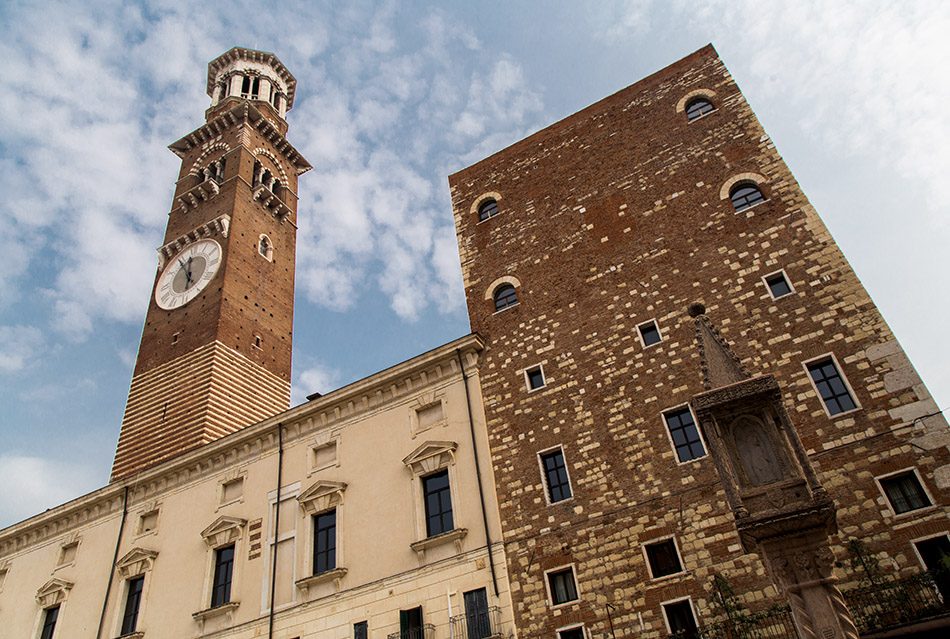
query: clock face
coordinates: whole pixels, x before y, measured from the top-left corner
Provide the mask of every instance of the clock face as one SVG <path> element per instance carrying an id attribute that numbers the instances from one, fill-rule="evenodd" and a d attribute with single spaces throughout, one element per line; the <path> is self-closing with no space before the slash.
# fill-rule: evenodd
<path id="1" fill-rule="evenodd" d="M 184 250 L 169 261 L 160 277 L 155 290 L 155 299 L 158 306 L 163 309 L 168 310 L 179 308 L 192 300 L 210 283 L 220 266 L 222 250 L 219 244 L 214 240 L 206 239 L 189 244 Z"/>

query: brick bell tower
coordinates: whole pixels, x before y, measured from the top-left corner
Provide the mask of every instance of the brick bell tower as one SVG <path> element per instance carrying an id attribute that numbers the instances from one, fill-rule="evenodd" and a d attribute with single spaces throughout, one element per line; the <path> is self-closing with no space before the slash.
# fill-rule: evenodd
<path id="1" fill-rule="evenodd" d="M 296 80 L 274 54 L 235 47 L 208 64 L 207 91 L 213 103 L 206 113 L 206 123 L 169 147 L 182 161 L 163 244 L 158 250 L 158 266 L 112 470 L 114 481 L 214 440 L 288 408 L 290 392 L 298 176 L 312 167 L 286 139 L 286 113 L 293 107 Z"/>

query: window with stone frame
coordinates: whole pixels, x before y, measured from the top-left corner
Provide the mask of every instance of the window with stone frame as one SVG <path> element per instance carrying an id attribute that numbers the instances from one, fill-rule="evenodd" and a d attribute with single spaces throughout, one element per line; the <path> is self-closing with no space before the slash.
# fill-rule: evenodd
<path id="1" fill-rule="evenodd" d="M 659 343 L 662 341 L 662 336 L 655 320 L 651 320 L 642 324 L 637 327 L 644 348 L 646 348 Z"/>
<path id="2" fill-rule="evenodd" d="M 527 368 L 524 372 L 526 384 L 529 391 L 539 390 L 545 386 L 546 382 L 542 366 L 538 365 Z"/>
<path id="3" fill-rule="evenodd" d="M 512 284 L 506 283 L 498 287 L 493 294 L 493 298 L 496 312 L 498 312 L 514 306 L 519 303 L 517 291 Z"/>
<path id="4" fill-rule="evenodd" d="M 820 397 L 829 416 L 833 416 L 854 410 L 859 407 L 848 386 L 844 377 L 838 368 L 833 357 L 828 356 L 805 364 L 807 371 Z"/>
<path id="5" fill-rule="evenodd" d="M 448 471 L 447 469 L 422 477 L 426 522 L 426 532 L 428 537 L 433 537 L 454 530 L 451 494 Z"/>
<path id="6" fill-rule="evenodd" d="M 645 544 L 644 548 L 648 564 L 652 578 L 655 579 L 683 572 L 683 567 L 674 538 L 673 537 Z"/>
<path id="7" fill-rule="evenodd" d="M 585 639 L 584 626 L 582 625 L 578 625 L 572 627 L 558 630 L 557 635 L 558 639 Z"/>
<path id="8" fill-rule="evenodd" d="M 337 534 L 336 527 L 337 523 L 336 510 L 333 509 L 313 516 L 313 574 L 317 575 L 336 568 L 336 542 Z"/>
<path id="9" fill-rule="evenodd" d="M 664 412 L 663 417 L 678 460 L 683 463 L 705 456 L 706 452 L 700 434 L 689 407 L 685 407 Z"/>
<path id="10" fill-rule="evenodd" d="M 141 575 L 126 581 L 126 599 L 120 631 L 122 636 L 134 633 L 137 629 L 138 619 L 145 576 Z"/>
<path id="11" fill-rule="evenodd" d="M 931 506 L 932 504 L 917 475 L 912 469 L 878 479 L 892 509 L 898 515 Z"/>
<path id="12" fill-rule="evenodd" d="M 552 605 L 557 606 L 569 603 L 579 599 L 573 566 L 568 566 L 547 572 L 547 579 Z"/>
<path id="13" fill-rule="evenodd" d="M 541 464 L 549 502 L 554 503 L 568 499 L 572 497 L 572 492 L 563 452 L 561 448 L 539 454 Z"/>
<path id="14" fill-rule="evenodd" d="M 794 290 L 784 271 L 780 271 L 767 275 L 763 279 L 771 297 L 776 300 L 791 294 Z"/>
<path id="15" fill-rule="evenodd" d="M 670 634 L 678 639 L 698 639 L 699 635 L 698 630 L 698 625 L 695 617 L 690 599 L 686 598 L 661 604 L 668 628 Z"/>
<path id="16" fill-rule="evenodd" d="M 232 544 L 215 550 L 215 561 L 213 577 L 210 607 L 212 608 L 219 607 L 228 603 L 231 601 L 231 589 L 233 573 L 235 545 Z"/>
<path id="17" fill-rule="evenodd" d="M 43 616 L 43 622 L 40 635 L 40 639 L 53 639 L 54 633 L 60 610 L 60 605 L 55 605 L 45 610 Z"/>

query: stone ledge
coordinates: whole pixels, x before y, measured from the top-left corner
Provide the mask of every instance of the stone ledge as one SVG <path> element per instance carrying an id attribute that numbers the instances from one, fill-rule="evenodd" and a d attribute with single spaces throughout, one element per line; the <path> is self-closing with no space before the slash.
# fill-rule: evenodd
<path id="1" fill-rule="evenodd" d="M 431 537 L 411 543 L 409 547 L 418 554 L 420 559 L 424 559 L 425 551 L 430 548 L 453 542 L 455 543 L 457 552 L 461 552 L 461 541 L 467 534 L 468 530 L 465 528 L 457 528 L 450 531 Z"/>
<path id="2" fill-rule="evenodd" d="M 231 601 L 225 604 L 193 613 L 192 616 L 196 621 L 203 622 L 208 619 L 223 615 L 230 615 L 240 605 L 240 601 Z"/>
<path id="3" fill-rule="evenodd" d="M 340 567 L 300 579 L 295 582 L 296 587 L 301 590 L 306 594 L 310 588 L 323 583 L 334 582 L 337 589 L 339 589 L 340 581 L 348 572 L 347 568 L 343 567 Z"/>

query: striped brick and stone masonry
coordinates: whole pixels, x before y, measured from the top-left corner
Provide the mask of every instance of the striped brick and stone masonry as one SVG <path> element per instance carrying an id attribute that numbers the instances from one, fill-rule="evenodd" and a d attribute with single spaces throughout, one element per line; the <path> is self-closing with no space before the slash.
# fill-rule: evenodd
<path id="1" fill-rule="evenodd" d="M 743 610 L 758 611 L 786 601 L 761 556 L 746 550 L 708 443 L 700 436 L 683 445 L 684 425 L 698 421 L 691 400 L 705 392 L 703 366 L 687 306 L 702 301 L 721 337 L 751 375 L 770 375 L 809 464 L 838 514 L 822 564 L 845 595 L 863 576 L 852 568 L 853 551 L 863 548 L 891 576 L 907 576 L 928 566 L 922 543 L 945 544 L 950 494 L 950 442 L 946 422 L 877 309 L 774 146 L 714 49 L 710 46 L 449 177 L 471 327 L 486 339 L 480 371 L 517 623 L 522 637 L 551 636 L 583 625 L 592 636 L 662 637 L 694 620 L 701 625 L 723 618 L 714 602 L 717 586 L 728 582 Z M 818 395 L 809 364 L 832 364 L 854 405 L 830 406 Z M 572 496 L 555 502 L 543 475 L 540 454 L 561 450 Z M 915 494 L 911 509 L 893 504 L 886 494 L 888 478 L 903 478 Z M 647 549 L 674 550 L 679 558 L 654 575 Z M 739 212 L 731 200 L 737 189 L 754 186 L 763 197 Z M 513 286 L 519 302 L 497 310 L 493 297 L 504 286 Z M 767 485 L 755 496 L 766 510 L 783 498 Z M 691 119 L 686 115 L 696 97 L 712 106 Z M 574 571 L 577 597 L 565 585 L 562 571 Z M 789 291 L 768 287 L 782 273 Z"/>
<path id="2" fill-rule="evenodd" d="M 290 393 L 298 175 L 312 168 L 285 137 L 287 126 L 284 116 L 293 105 L 296 81 L 273 54 L 236 47 L 209 63 L 207 91 L 213 103 L 206 113 L 206 123 L 169 147 L 182 160 L 157 269 L 112 472 L 112 480 L 125 477 L 289 408 Z M 219 270 L 192 300 L 175 308 L 161 308 L 154 297 L 162 275 L 193 242 L 216 241 L 221 249 Z"/>

